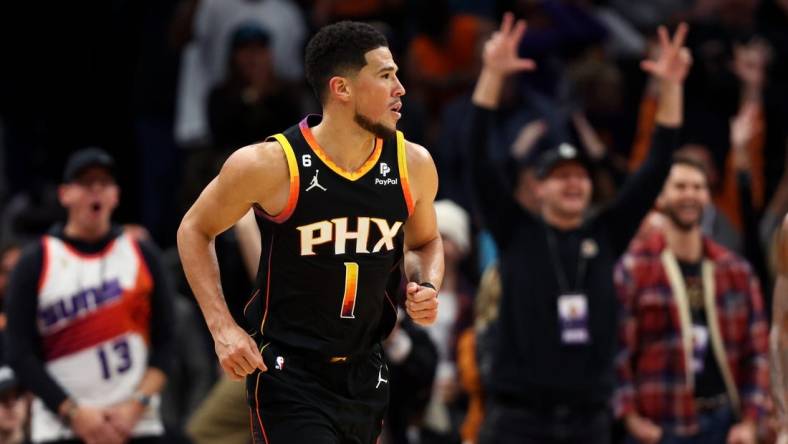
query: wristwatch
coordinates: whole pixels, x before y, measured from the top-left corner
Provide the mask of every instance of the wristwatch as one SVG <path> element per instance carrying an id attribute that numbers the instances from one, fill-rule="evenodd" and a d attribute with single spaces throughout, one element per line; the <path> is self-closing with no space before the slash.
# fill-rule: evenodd
<path id="1" fill-rule="evenodd" d="M 63 421 L 66 425 L 70 426 L 73 418 L 79 406 L 70 398 L 65 401 L 65 406 L 62 410 L 60 416 Z"/>
<path id="2" fill-rule="evenodd" d="M 131 399 L 139 403 L 142 407 L 146 408 L 150 405 L 152 396 L 141 392 L 136 392 L 132 395 Z"/>

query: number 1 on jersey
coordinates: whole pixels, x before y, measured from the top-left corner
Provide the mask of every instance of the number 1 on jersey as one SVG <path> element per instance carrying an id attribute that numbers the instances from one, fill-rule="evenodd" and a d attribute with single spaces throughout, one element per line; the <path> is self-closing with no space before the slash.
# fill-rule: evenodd
<path id="1" fill-rule="evenodd" d="M 340 316 L 342 318 L 355 318 L 354 311 L 357 293 L 358 273 L 359 268 L 357 263 L 353 262 L 344 262 L 346 274 L 345 277 L 345 287 Z"/>

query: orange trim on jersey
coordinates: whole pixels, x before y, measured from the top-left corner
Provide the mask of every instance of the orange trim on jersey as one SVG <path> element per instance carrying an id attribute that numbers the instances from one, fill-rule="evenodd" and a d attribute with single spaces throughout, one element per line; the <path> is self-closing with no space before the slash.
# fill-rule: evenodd
<path id="1" fill-rule="evenodd" d="M 409 216 L 413 214 L 415 205 L 414 204 L 412 196 L 408 172 L 405 140 L 403 132 L 397 131 L 397 156 L 402 188 L 408 211 Z"/>
<path id="2" fill-rule="evenodd" d="M 375 138 L 375 143 L 373 151 L 367 160 L 355 171 L 348 171 L 338 166 L 319 145 L 314 137 L 313 133 L 308 125 L 307 118 L 304 118 L 299 124 L 300 129 L 303 136 L 314 153 L 333 171 L 348 180 L 355 181 L 362 177 L 373 168 L 378 161 L 382 152 L 383 140 L 379 138 Z"/>
<path id="3" fill-rule="evenodd" d="M 248 308 L 251 303 L 257 296 L 260 292 L 260 289 L 256 289 L 253 293 L 252 295 L 244 306 L 243 313 L 245 315 Z"/>
<path id="4" fill-rule="evenodd" d="M 42 236 L 41 240 L 42 248 L 42 266 L 38 282 L 38 294 L 40 294 L 46 281 L 48 273 L 49 267 L 49 262 L 48 241 L 47 236 Z"/>
<path id="5" fill-rule="evenodd" d="M 281 133 L 270 137 L 265 140 L 275 139 L 281 146 L 285 155 L 288 166 L 289 174 L 289 196 L 285 208 L 276 215 L 270 215 L 256 204 L 255 213 L 276 223 L 283 223 L 291 216 L 294 211 L 299 196 L 300 184 L 299 172 L 295 156 L 294 151 L 288 140 Z"/>
<path id="6" fill-rule="evenodd" d="M 261 322 L 260 331 L 261 334 L 264 334 L 264 326 L 267 316 L 269 307 L 270 293 L 271 271 L 272 254 L 274 242 L 274 236 L 272 235 L 271 243 L 269 248 L 268 261 L 268 266 L 266 284 L 266 298 L 265 303 L 264 314 Z"/>

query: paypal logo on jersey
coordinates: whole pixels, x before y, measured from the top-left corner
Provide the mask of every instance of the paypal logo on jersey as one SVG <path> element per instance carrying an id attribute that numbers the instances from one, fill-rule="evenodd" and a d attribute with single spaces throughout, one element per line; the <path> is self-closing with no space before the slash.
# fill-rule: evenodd
<path id="1" fill-rule="evenodd" d="M 71 296 L 65 297 L 47 306 L 40 308 L 38 312 L 39 319 L 45 328 L 50 327 L 64 320 L 71 320 L 85 314 L 120 298 L 124 292 L 117 278 L 103 283 L 100 286 L 84 289 Z"/>
<path id="2" fill-rule="evenodd" d="M 383 178 L 376 177 L 373 182 L 377 185 L 395 185 L 398 183 L 398 179 L 394 178 L 387 178 L 386 176 L 391 172 L 391 168 L 389 167 L 387 163 L 381 162 L 379 166 L 379 173 Z"/>
<path id="3" fill-rule="evenodd" d="M 398 183 L 398 179 L 392 178 L 384 178 L 386 179 L 375 178 L 375 181 L 374 181 L 376 185 L 395 185 Z"/>

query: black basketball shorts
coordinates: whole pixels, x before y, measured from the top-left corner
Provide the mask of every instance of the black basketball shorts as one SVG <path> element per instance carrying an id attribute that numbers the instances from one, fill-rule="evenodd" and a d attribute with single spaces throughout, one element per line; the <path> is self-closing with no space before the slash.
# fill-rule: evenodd
<path id="1" fill-rule="evenodd" d="M 375 444 L 380 435 L 389 397 L 388 371 L 380 345 L 376 345 L 369 353 L 345 360 L 330 360 L 304 357 L 270 343 L 263 348 L 263 358 L 268 370 L 264 372 L 257 372 L 247 377 L 247 394 L 250 406 L 251 427 L 254 444 Z"/>

